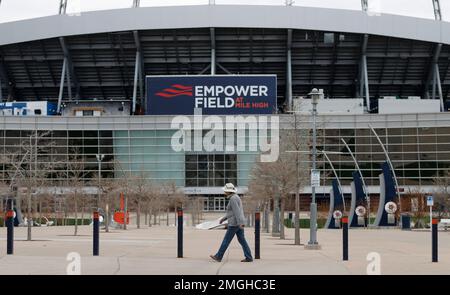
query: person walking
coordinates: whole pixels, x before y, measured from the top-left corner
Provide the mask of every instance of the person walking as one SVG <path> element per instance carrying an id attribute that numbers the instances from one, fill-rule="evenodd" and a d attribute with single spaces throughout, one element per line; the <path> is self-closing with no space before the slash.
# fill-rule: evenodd
<path id="1" fill-rule="evenodd" d="M 224 193 L 226 198 L 230 199 L 226 210 L 226 214 L 220 221 L 221 225 L 225 220 L 228 220 L 228 227 L 221 245 L 218 251 L 215 255 L 209 255 L 212 259 L 220 263 L 230 243 L 236 234 L 239 243 L 241 244 L 244 254 L 245 258 L 240 262 L 252 262 L 253 260 L 252 254 L 244 235 L 244 228 L 245 220 L 244 213 L 241 200 L 237 194 L 237 190 L 232 183 L 227 183 L 223 188 Z"/>

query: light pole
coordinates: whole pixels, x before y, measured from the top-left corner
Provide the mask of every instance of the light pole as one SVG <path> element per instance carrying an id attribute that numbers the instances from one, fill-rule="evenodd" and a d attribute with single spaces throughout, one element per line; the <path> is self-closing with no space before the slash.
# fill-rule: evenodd
<path id="1" fill-rule="evenodd" d="M 98 186 L 97 203 L 97 211 L 100 206 L 100 196 L 101 176 L 101 163 L 105 156 L 104 154 L 96 154 L 96 158 L 98 163 Z"/>
<path id="2" fill-rule="evenodd" d="M 305 247 L 307 249 L 319 249 L 321 248 L 317 240 L 317 207 L 315 193 L 315 183 L 311 182 L 312 196 L 312 201 L 310 205 L 310 239 Z M 314 88 L 309 95 L 311 96 L 311 100 L 313 109 L 312 108 L 313 126 L 313 136 L 312 159 L 312 173 L 316 173 L 316 161 L 317 151 L 316 147 L 317 141 L 316 143 L 317 135 L 316 128 L 317 106 L 319 99 L 323 95 L 322 91 L 317 90 L 319 89 Z"/>

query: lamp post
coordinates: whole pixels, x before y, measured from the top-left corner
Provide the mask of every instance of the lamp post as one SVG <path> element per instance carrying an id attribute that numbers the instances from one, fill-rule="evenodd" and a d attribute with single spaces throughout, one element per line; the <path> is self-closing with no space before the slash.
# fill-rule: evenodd
<path id="1" fill-rule="evenodd" d="M 101 176 L 101 163 L 105 156 L 104 154 L 96 154 L 96 158 L 98 163 L 98 185 L 97 202 L 97 211 L 100 206 L 100 196 Z"/>
<path id="2" fill-rule="evenodd" d="M 310 239 L 305 247 L 307 249 L 319 249 L 321 248 L 317 240 L 317 208 L 315 192 L 315 184 L 311 183 L 312 195 L 312 201 L 310 205 Z M 317 141 L 316 143 L 317 135 L 316 128 L 317 106 L 318 102 L 323 93 L 319 90 L 315 88 L 308 94 L 311 96 L 311 100 L 313 109 L 312 108 L 313 126 L 313 136 L 312 159 L 312 172 L 315 173 L 316 171 L 316 161 L 317 151 L 316 147 Z"/>

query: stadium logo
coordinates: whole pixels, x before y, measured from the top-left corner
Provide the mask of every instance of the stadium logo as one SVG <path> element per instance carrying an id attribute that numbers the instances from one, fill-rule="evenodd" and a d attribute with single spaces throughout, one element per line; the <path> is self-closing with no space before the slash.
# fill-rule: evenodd
<path id="1" fill-rule="evenodd" d="M 178 84 L 173 84 L 170 88 L 166 88 L 161 91 L 156 93 L 155 95 L 169 99 L 174 97 L 181 96 L 193 96 L 193 91 L 192 93 L 193 87 L 191 86 L 186 86 Z"/>
<path id="2" fill-rule="evenodd" d="M 242 109 L 249 108 L 269 108 L 269 102 L 257 102 L 247 101 L 246 98 L 259 98 L 268 96 L 268 87 L 264 85 L 251 85 L 245 86 L 229 85 L 225 86 L 219 85 L 204 86 L 206 85 L 187 86 L 179 84 L 172 84 L 169 88 L 165 88 L 161 91 L 156 92 L 155 95 L 168 99 L 181 96 L 187 96 L 194 97 L 195 108 L 225 109 L 230 108 L 238 108 Z"/>

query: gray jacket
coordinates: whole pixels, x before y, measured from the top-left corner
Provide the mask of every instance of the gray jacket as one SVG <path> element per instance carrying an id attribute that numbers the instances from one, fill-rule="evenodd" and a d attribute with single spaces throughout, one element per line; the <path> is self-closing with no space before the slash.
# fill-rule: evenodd
<path id="1" fill-rule="evenodd" d="M 245 218 L 242 203 L 240 198 L 237 194 L 233 194 L 229 199 L 229 202 L 226 209 L 226 214 L 224 218 L 224 219 L 228 220 L 228 225 L 230 226 L 234 226 L 245 225 Z"/>

